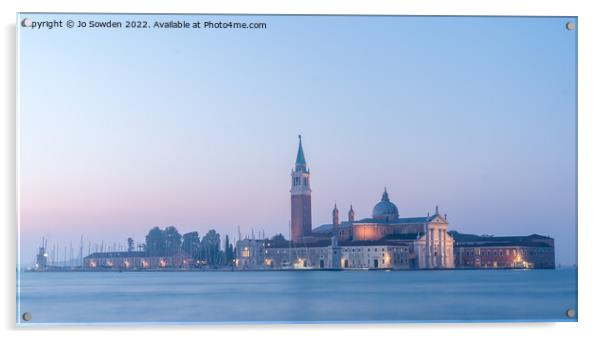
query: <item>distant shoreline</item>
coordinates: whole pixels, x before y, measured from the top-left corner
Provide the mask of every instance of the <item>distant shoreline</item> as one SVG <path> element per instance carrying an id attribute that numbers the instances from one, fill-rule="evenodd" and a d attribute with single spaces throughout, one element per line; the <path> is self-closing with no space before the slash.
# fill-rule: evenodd
<path id="1" fill-rule="evenodd" d="M 87 272 L 110 273 L 132 273 L 155 272 L 178 272 L 182 273 L 193 272 L 314 272 L 319 271 L 336 272 L 351 271 L 355 272 L 362 271 L 393 271 L 397 272 L 410 271 L 494 271 L 512 270 L 523 271 L 551 270 L 578 269 L 578 266 L 560 266 L 562 267 L 548 268 L 474 268 L 469 267 L 461 268 L 444 268 L 422 269 L 399 269 L 381 268 L 359 269 L 332 269 L 328 268 L 306 269 L 218 269 L 147 269 L 137 270 L 131 269 L 127 270 L 109 269 L 67 269 L 63 270 L 59 269 L 43 270 L 21 270 L 21 272 L 34 273 L 78 273 Z"/>

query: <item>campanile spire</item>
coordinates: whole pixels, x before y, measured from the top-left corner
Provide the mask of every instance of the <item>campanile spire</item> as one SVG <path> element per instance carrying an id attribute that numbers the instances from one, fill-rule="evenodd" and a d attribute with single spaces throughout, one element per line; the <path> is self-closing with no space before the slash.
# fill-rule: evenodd
<path id="1" fill-rule="evenodd" d="M 302 139 L 301 135 L 298 135 L 299 141 L 297 155 L 295 165 L 295 170 L 301 170 L 306 168 L 306 162 L 302 145 Z"/>
<path id="2" fill-rule="evenodd" d="M 290 173 L 292 178 L 290 194 L 291 192 L 291 237 L 293 242 L 302 242 L 303 236 L 310 235 L 312 230 L 311 213 L 311 200 L 310 173 L 307 167 L 301 139 L 301 135 L 299 135 L 299 141 L 294 170 Z"/>

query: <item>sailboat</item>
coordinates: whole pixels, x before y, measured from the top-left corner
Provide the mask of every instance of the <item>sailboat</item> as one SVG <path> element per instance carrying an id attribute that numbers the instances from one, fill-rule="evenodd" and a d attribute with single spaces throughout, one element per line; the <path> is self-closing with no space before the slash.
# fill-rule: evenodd
<path id="1" fill-rule="evenodd" d="M 287 270 L 291 270 L 294 268 L 292 264 L 292 227 L 290 219 L 289 222 L 289 247 L 288 252 L 289 256 L 288 261 L 282 264 L 282 269 Z"/>

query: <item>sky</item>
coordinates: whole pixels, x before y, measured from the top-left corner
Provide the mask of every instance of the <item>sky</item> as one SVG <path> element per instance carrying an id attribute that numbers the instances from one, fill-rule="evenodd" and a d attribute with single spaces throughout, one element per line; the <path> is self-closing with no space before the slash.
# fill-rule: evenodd
<path id="1" fill-rule="evenodd" d="M 290 178 L 300 133 L 311 174 L 313 227 L 329 222 L 335 201 L 344 219 L 351 203 L 358 218 L 369 217 L 385 186 L 402 217 L 424 216 L 438 208 L 448 215 L 449 229 L 466 233 L 504 235 L 547 234 L 555 239 L 557 264 L 576 264 L 576 32 L 564 28 L 570 18 L 526 17 L 223 16 L 50 15 L 30 14 L 32 20 L 147 20 L 151 25 L 157 20 L 265 22 L 268 29 L 93 29 L 73 28 L 35 29 L 18 27 L 18 103 L 19 221 L 21 262 L 30 265 L 43 236 L 56 248 L 77 247 L 84 236 L 84 256 L 96 244 L 125 244 L 128 236 L 141 243 L 150 227 L 174 225 L 182 232 L 197 231 L 202 235 L 212 228 L 235 239 L 239 225 L 242 235 L 287 233 L 290 216 Z"/>

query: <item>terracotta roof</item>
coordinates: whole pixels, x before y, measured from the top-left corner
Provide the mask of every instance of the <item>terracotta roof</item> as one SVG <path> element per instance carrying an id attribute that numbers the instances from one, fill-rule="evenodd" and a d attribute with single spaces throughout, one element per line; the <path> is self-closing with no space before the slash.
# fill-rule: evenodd
<path id="1" fill-rule="evenodd" d="M 118 252 L 95 252 L 83 258 L 88 259 L 111 258 L 134 258 L 149 257 L 147 258 L 154 257 L 174 257 L 176 256 L 185 257 L 189 256 L 184 253 L 177 255 L 164 256 L 150 255 L 146 252 L 140 251 L 130 251 L 132 252 L 124 251 Z"/>
<path id="2" fill-rule="evenodd" d="M 454 239 L 455 243 L 455 247 L 471 247 L 486 246 L 490 247 L 495 246 L 515 246 L 548 247 L 552 246 L 551 242 L 554 240 L 550 237 L 544 236 L 536 234 L 532 234 L 527 236 L 482 236 L 471 234 L 463 234 L 456 231 L 450 231 L 449 233 Z"/>
<path id="3" fill-rule="evenodd" d="M 483 243 L 465 243 L 455 244 L 454 248 L 465 247 L 553 247 L 549 244 L 544 242 L 487 242 Z"/>

